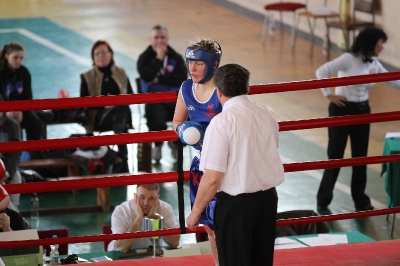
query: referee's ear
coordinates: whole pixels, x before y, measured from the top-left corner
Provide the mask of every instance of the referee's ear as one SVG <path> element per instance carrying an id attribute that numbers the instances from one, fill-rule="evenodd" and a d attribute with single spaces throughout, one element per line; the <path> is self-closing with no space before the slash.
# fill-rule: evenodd
<path id="1" fill-rule="evenodd" d="M 219 88 L 217 87 L 216 86 L 217 94 L 218 99 L 219 99 L 223 96 Z"/>

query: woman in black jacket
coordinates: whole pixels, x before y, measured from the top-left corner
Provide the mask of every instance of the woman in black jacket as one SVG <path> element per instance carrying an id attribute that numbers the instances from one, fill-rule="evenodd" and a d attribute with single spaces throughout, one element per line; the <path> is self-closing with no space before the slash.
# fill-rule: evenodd
<path id="1" fill-rule="evenodd" d="M 22 63 L 25 52 L 24 48 L 20 43 L 12 42 L 5 45 L 1 51 L 0 56 L 0 93 L 5 101 L 24 100 L 33 100 L 31 84 L 31 76 L 28 70 Z M 41 120 L 35 111 L 23 111 L 22 116 L 21 127 L 25 129 L 27 140 L 37 140 L 41 139 L 42 127 Z"/>

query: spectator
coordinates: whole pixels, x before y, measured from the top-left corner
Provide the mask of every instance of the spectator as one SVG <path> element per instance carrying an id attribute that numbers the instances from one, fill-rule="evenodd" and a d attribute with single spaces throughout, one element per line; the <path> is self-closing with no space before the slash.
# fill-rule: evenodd
<path id="1" fill-rule="evenodd" d="M 336 74 L 340 77 L 381 73 L 389 72 L 382 65 L 377 58 L 383 49 L 383 45 L 387 40 L 387 35 L 383 30 L 376 28 L 366 28 L 359 33 L 354 42 L 350 52 L 345 53 L 333 60 L 324 64 L 316 70 L 316 75 L 318 79 L 328 78 L 332 75 Z M 374 87 L 374 83 L 336 87 L 333 95 L 330 88 L 322 88 L 322 93 L 330 101 L 328 110 L 330 117 L 351 115 L 366 114 L 371 113 L 368 94 L 369 90 Z M 341 126 L 327 128 L 329 138 L 327 151 L 329 160 L 343 158 L 348 138 L 350 138 L 352 157 L 367 157 L 370 128 L 370 124 L 366 124 Z M 351 194 L 357 211 L 365 211 L 373 209 L 369 196 L 365 193 L 367 179 L 367 169 L 366 165 L 352 166 Z M 335 184 L 339 174 L 340 168 L 330 168 L 324 170 L 317 196 L 317 207 L 318 211 L 326 211 L 333 198 L 333 192 Z M 389 81 L 385 84 L 395 88 L 400 88 L 400 81 Z"/>
<path id="2" fill-rule="evenodd" d="M 108 42 L 103 40 L 97 40 L 94 44 L 91 50 L 91 55 L 93 62 L 93 67 L 89 70 L 81 74 L 81 82 L 80 97 L 91 96 L 129 94 L 134 94 L 129 79 L 126 74 L 125 70 L 115 64 L 113 56 L 114 56 L 113 50 Z M 131 111 L 128 105 L 119 105 L 115 106 L 110 106 L 91 108 L 87 108 L 87 115 L 88 119 L 84 125 L 87 133 L 92 133 L 96 128 L 100 128 L 104 130 L 113 130 L 115 134 L 127 133 L 132 124 Z M 118 145 L 118 154 L 123 160 L 123 168 L 120 172 L 129 172 L 127 163 L 128 153 L 127 145 Z"/>
<path id="3" fill-rule="evenodd" d="M 31 84 L 31 76 L 28 69 L 22 64 L 25 52 L 24 48 L 21 43 L 12 42 L 5 45 L 1 51 L 0 56 L 0 88 L 2 97 L 5 101 L 24 100 L 32 100 L 33 98 Z M 25 129 L 27 140 L 37 140 L 41 139 L 42 129 L 42 122 L 36 111 L 23 111 L 22 114 L 21 127 Z"/>
<path id="4" fill-rule="evenodd" d="M 17 230 L 22 230 L 27 229 L 27 224 L 21 214 L 15 210 L 14 210 L 9 207 L 13 204 L 10 201 L 7 191 L 0 185 L 0 232 L 5 232 Z"/>
<path id="5" fill-rule="evenodd" d="M 177 228 L 180 226 L 176 223 L 172 207 L 171 205 L 159 199 L 159 184 L 139 184 L 137 187 L 136 193 L 134 193 L 134 199 L 126 201 L 116 207 L 111 218 L 112 231 L 114 234 L 121 233 L 144 231 L 144 220 L 146 215 L 158 213 L 158 214 L 164 217 L 164 229 Z M 130 249 L 147 248 L 152 244 L 150 238 L 141 238 L 137 239 L 128 239 L 114 240 L 109 243 L 108 249 L 109 251 L 118 250 L 125 253 Z M 163 240 L 172 248 L 176 248 L 179 244 L 180 235 L 169 235 L 167 236 L 163 236 Z"/>
<path id="6" fill-rule="evenodd" d="M 185 63 L 181 55 L 168 45 L 169 38 L 167 28 L 162 25 L 156 25 L 151 29 L 150 44 L 144 52 L 140 55 L 137 63 L 137 67 L 140 77 L 142 92 L 159 92 L 178 91 L 182 82 L 187 79 L 187 71 Z M 147 124 L 149 131 L 154 131 L 167 130 L 167 121 L 172 121 L 175 108 L 175 102 L 162 103 L 146 104 L 145 109 Z M 156 142 L 152 152 L 152 158 L 157 164 L 163 155 L 161 153 L 163 142 Z M 172 156 L 176 160 L 177 152 L 176 142 L 169 142 L 169 145 L 172 150 Z"/>
<path id="7" fill-rule="evenodd" d="M 0 158 L 4 163 L 6 171 L 5 177 L 1 180 L 0 184 L 12 184 L 21 183 L 22 179 L 19 170 L 19 166 L 20 162 L 21 154 L 20 152 L 13 152 L 9 153 L 0 153 Z M 9 117 L 6 113 L 0 112 L 0 142 L 6 142 L 21 141 L 21 133 L 19 125 L 15 120 Z M 13 194 L 9 196 L 16 209 L 19 206 L 20 194 Z M 0 102 L 3 100 L 0 94 Z M 13 112 L 16 113 L 22 113 L 20 112 Z"/>

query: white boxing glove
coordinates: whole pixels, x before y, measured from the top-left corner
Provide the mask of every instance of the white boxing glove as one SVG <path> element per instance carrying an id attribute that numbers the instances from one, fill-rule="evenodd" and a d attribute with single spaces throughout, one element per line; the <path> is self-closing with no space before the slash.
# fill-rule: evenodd
<path id="1" fill-rule="evenodd" d="M 196 150 L 201 150 L 201 145 L 200 145 L 204 137 L 205 132 L 202 125 L 200 123 L 193 121 L 184 121 L 186 122 L 181 122 L 177 127 L 177 133 L 182 143 L 193 146 Z"/>

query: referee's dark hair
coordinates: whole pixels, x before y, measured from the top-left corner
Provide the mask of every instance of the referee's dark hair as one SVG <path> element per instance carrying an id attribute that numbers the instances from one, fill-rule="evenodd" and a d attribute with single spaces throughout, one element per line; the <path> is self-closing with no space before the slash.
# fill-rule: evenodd
<path id="1" fill-rule="evenodd" d="M 249 71 L 245 68 L 237 64 L 227 64 L 220 67 L 215 71 L 214 78 L 214 84 L 224 96 L 231 98 L 236 96 L 248 94 L 249 90 L 249 81 L 250 75 Z"/>

